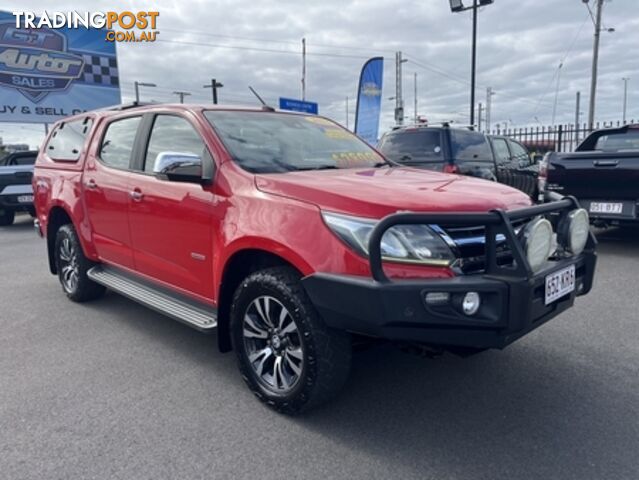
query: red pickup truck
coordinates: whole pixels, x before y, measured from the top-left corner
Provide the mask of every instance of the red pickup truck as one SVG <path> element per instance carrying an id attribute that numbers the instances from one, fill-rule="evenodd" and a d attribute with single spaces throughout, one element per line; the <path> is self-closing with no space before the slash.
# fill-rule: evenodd
<path id="1" fill-rule="evenodd" d="M 89 112 L 57 122 L 37 158 L 33 182 L 37 215 L 35 226 L 47 242 L 50 272 L 58 275 L 64 292 L 72 301 L 87 301 L 103 294 L 106 287 L 204 332 L 217 331 L 219 347 L 224 351 L 234 349 L 245 382 L 260 399 L 281 412 L 296 413 L 323 403 L 338 391 L 348 376 L 353 338 L 376 338 L 465 354 L 505 346 L 572 306 L 576 297 L 591 290 L 595 263 L 595 241 L 588 229 L 588 216 L 572 197 L 534 207 L 525 193 L 485 180 L 397 166 L 338 124 L 321 117 L 259 109 L 240 109 L 203 105 L 150 105 Z"/>

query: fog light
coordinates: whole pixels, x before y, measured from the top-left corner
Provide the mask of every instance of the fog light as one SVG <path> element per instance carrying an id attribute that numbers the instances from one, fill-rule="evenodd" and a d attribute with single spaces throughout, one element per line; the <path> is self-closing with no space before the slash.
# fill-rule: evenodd
<path id="1" fill-rule="evenodd" d="M 548 220 L 540 218 L 528 224 L 524 231 L 526 257 L 533 272 L 537 272 L 546 262 L 551 252 L 553 235 L 552 226 Z"/>
<path id="2" fill-rule="evenodd" d="M 462 308 L 465 315 L 474 315 L 478 310 L 481 304 L 481 299 L 479 293 L 475 292 L 467 292 L 464 297 L 462 304 Z"/>
<path id="3" fill-rule="evenodd" d="M 449 303 L 450 296 L 448 292 L 428 292 L 425 297 L 426 303 L 429 305 L 443 305 Z"/>
<path id="4" fill-rule="evenodd" d="M 588 239 L 589 233 L 589 215 L 585 209 L 581 208 L 569 212 L 564 219 L 559 227 L 560 241 L 564 247 L 574 255 L 579 255 L 584 249 Z"/>

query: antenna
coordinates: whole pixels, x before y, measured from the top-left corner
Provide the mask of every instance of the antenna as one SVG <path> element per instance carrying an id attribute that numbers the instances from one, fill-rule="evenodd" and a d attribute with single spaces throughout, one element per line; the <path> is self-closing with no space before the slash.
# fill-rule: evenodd
<path id="1" fill-rule="evenodd" d="M 275 109 L 274 108 L 266 104 L 266 103 L 261 97 L 255 90 L 252 86 L 248 86 L 249 90 L 255 95 L 262 105 L 262 109 L 268 111 L 273 111 L 274 113 Z"/>

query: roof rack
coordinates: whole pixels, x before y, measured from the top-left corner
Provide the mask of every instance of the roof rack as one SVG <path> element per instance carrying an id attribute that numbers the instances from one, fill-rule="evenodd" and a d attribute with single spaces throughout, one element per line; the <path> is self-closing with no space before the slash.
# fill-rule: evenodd
<path id="1" fill-rule="evenodd" d="M 152 105 L 156 103 L 152 102 L 140 102 L 132 101 L 134 102 L 120 104 L 106 107 L 95 110 L 98 111 L 120 111 L 138 107 Z"/>

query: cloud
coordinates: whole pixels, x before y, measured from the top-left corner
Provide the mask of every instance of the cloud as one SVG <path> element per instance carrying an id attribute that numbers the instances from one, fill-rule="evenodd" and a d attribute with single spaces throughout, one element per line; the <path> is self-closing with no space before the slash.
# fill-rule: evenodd
<path id="1" fill-rule="evenodd" d="M 219 94 L 221 102 L 253 104 L 257 102 L 247 88 L 251 84 L 268 101 L 275 104 L 279 96 L 296 97 L 301 96 L 301 37 L 308 39 L 307 98 L 319 102 L 321 113 L 345 123 L 345 98 L 350 97 L 350 123 L 352 127 L 359 70 L 368 56 L 385 56 L 384 95 L 381 130 L 392 126 L 394 102 L 387 100 L 395 91 L 394 52 L 401 49 L 409 60 L 404 66 L 404 96 L 407 116 L 413 116 L 413 73 L 417 72 L 419 113 L 434 121 L 451 120 L 467 123 L 469 106 L 471 13 L 451 14 L 447 0 L 309 1 L 305 0 L 253 1 L 241 0 L 158 2 L 160 39 L 154 44 L 118 44 L 123 100 L 133 100 L 133 80 L 155 82 L 159 87 L 142 90 L 143 99 L 177 101 L 173 90 L 191 91 L 190 102 L 208 102 L 211 90 L 202 88 L 214 77 L 225 84 Z M 558 65 L 563 58 L 557 101 L 557 122 L 574 122 L 576 92 L 581 90 L 583 121 L 587 116 L 587 101 L 589 96 L 593 25 L 581 0 L 498 0 L 480 11 L 478 26 L 477 100 L 485 103 L 486 87 L 491 86 L 495 92 L 492 107 L 492 124 L 508 122 L 520 126 L 550 123 L 557 80 Z M 622 106 L 622 77 L 631 77 L 627 117 L 639 119 L 639 66 L 634 48 L 639 44 L 639 19 L 636 14 L 636 0 L 617 0 L 605 3 L 604 23 L 617 31 L 601 34 L 597 113 L 599 120 L 619 120 Z M 4 125 L 2 135 L 8 142 L 25 138 L 38 143 L 40 135 L 34 130 L 17 129 Z M 145 7 L 135 2 L 99 1 L 91 4 L 92 10 L 137 10 Z M 39 11 L 51 6 L 42 1 L 25 0 L 6 9 Z M 56 10 L 86 9 L 78 0 L 56 3 Z"/>

